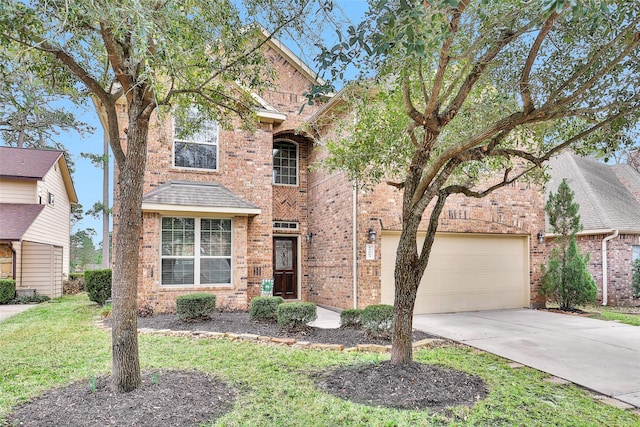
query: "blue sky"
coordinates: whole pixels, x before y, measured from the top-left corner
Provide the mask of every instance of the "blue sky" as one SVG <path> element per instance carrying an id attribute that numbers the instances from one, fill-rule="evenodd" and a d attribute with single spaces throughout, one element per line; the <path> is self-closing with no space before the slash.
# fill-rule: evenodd
<path id="1" fill-rule="evenodd" d="M 74 184 L 79 200 L 85 211 L 102 199 L 102 170 L 93 166 L 91 161 L 80 156 L 80 152 L 102 153 L 103 141 L 103 129 L 93 108 L 92 104 L 85 108 L 70 105 L 65 107 L 71 110 L 83 121 L 93 126 L 96 130 L 91 134 L 87 134 L 81 137 L 75 132 L 61 133 L 58 140 L 65 145 L 72 155 L 75 163 L 76 171 L 73 178 Z M 367 2 L 363 0 L 336 1 L 336 11 L 355 24 L 360 21 L 367 7 Z M 314 63 L 315 52 L 308 51 L 308 47 L 282 37 L 281 41 L 295 53 L 314 70 L 318 68 Z M 89 217 L 85 215 L 84 219 L 75 226 L 73 232 L 81 229 L 92 228 L 97 232 L 93 242 L 99 243 L 102 239 L 102 219 Z M 111 170 L 110 178 L 110 198 L 112 197 L 113 187 L 113 174 Z M 332 32 L 323 34 L 330 42 L 335 36 Z M 113 156 L 110 154 L 110 164 L 113 171 Z M 109 200 L 110 207 L 113 200 Z"/>

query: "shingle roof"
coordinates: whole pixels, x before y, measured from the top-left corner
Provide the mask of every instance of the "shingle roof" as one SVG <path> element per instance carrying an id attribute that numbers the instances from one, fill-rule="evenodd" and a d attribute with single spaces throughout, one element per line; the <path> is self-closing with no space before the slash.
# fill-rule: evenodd
<path id="1" fill-rule="evenodd" d="M 260 208 L 256 205 L 235 194 L 223 186 L 217 183 L 207 182 L 170 181 L 149 192 L 143 196 L 143 210 L 178 210 L 182 207 L 195 211 L 224 212 L 250 214 L 260 214 Z"/>
<path id="2" fill-rule="evenodd" d="M 622 165 L 610 166 L 592 159 L 581 157 L 571 153 L 564 153 L 550 161 L 550 171 L 551 179 L 546 187 L 547 195 L 551 191 L 556 192 L 564 177 L 575 195 L 574 199 L 580 206 L 580 216 L 585 231 L 591 230 L 616 229 L 622 232 L 640 232 L 640 201 L 634 197 L 634 193 L 640 192 L 640 175 L 628 165 Z M 619 176 L 624 176 L 625 183 L 620 182 Z"/>
<path id="3" fill-rule="evenodd" d="M 3 204 L 0 204 L 0 240 L 11 241 L 16 241 L 21 239 L 24 234 L 46 205 L 40 204 Z"/>
<path id="4" fill-rule="evenodd" d="M 53 150 L 27 149 L 22 149 L 11 147 L 2 146 L 0 149 L 0 177 L 10 177 L 30 179 L 42 179 L 58 160 L 62 156 L 62 152 Z"/>

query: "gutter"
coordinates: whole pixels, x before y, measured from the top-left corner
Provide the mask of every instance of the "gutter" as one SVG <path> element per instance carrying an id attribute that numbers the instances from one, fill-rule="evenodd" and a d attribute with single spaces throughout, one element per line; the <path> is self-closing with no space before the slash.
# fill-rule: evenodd
<path id="1" fill-rule="evenodd" d="M 607 250 L 607 242 L 617 237 L 620 231 L 616 229 L 617 230 L 613 230 L 613 234 L 609 235 L 602 240 L 602 250 L 601 254 L 602 258 L 602 272 L 603 278 L 602 291 L 603 295 L 602 300 L 602 305 L 606 306 L 608 302 L 608 281 Z"/>

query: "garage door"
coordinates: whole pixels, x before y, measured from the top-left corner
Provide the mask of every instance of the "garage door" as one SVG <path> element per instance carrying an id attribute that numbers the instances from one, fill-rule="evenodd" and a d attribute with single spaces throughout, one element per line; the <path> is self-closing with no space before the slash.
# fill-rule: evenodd
<path id="1" fill-rule="evenodd" d="M 435 239 L 429 263 L 418 290 L 414 313 L 419 314 L 529 307 L 529 279 L 528 243 L 527 236 L 438 234 Z M 381 299 L 383 304 L 393 304 L 394 294 L 394 270 L 396 250 L 399 242 L 400 233 L 382 233 L 382 282 Z M 424 236 L 418 241 L 421 246 Z"/>

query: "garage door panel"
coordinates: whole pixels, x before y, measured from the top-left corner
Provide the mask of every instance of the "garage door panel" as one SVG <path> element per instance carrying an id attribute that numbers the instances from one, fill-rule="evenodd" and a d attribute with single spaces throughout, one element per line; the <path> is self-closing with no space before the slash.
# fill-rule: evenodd
<path id="1" fill-rule="evenodd" d="M 439 235 L 435 239 L 428 267 L 419 287 L 415 309 L 415 314 L 512 308 L 528 306 L 528 249 L 526 236 L 466 235 Z M 399 234 L 385 234 L 382 239 L 382 303 L 393 304 L 395 254 L 399 239 Z"/>

